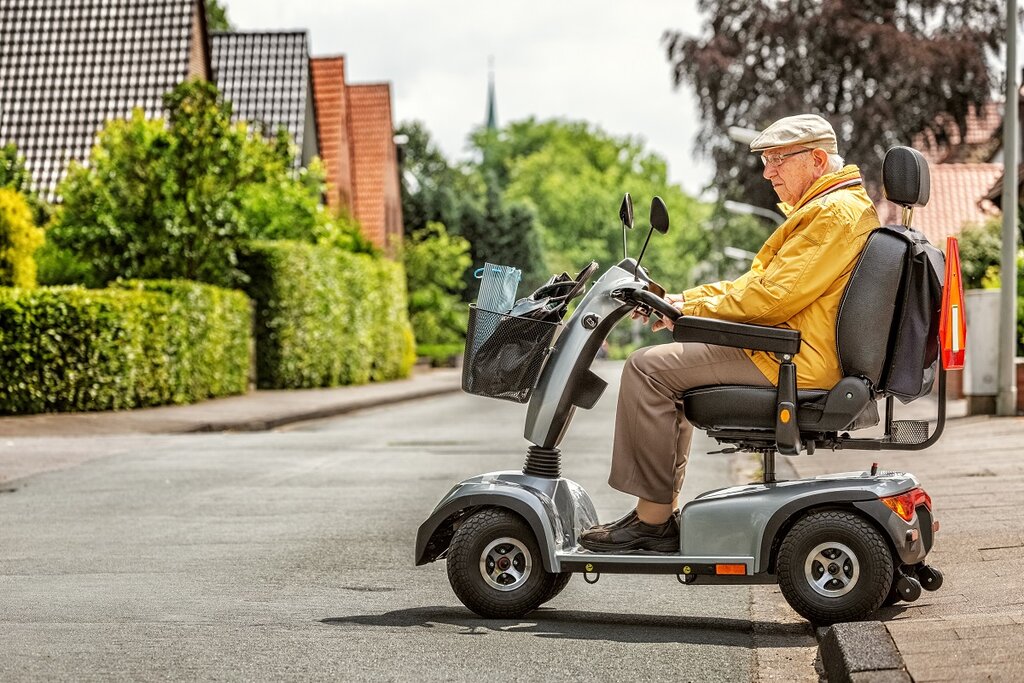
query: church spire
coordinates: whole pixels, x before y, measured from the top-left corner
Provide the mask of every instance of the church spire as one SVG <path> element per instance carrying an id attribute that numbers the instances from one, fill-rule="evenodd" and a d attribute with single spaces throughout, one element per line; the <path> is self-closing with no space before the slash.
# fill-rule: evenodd
<path id="1" fill-rule="evenodd" d="M 498 127 L 497 123 L 496 110 L 494 79 L 494 57 L 490 55 L 488 59 L 489 65 L 488 94 L 487 103 L 487 119 L 486 126 L 488 131 L 496 131 Z"/>

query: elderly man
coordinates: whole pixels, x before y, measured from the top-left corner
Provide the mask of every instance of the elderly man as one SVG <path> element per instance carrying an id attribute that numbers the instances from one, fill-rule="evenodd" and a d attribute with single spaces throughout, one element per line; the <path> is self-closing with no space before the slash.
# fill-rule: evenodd
<path id="1" fill-rule="evenodd" d="M 846 164 L 838 154 L 836 135 L 830 124 L 819 116 L 806 114 L 783 118 L 765 129 L 750 145 L 751 151 L 760 153 L 766 179 L 772 183 L 786 219 L 761 247 L 748 272 L 735 280 L 702 285 L 668 297 L 684 314 L 801 330 L 802 350 L 797 360 L 799 388 L 831 388 L 841 377 L 835 337 L 835 324 L 842 293 L 870 232 L 879 226 L 876 211 L 864 189 L 858 167 Z M 638 497 L 636 508 L 616 522 L 591 528 L 582 534 L 581 545 L 598 553 L 640 550 L 671 552 L 679 549 L 678 496 L 684 478 L 693 428 L 684 416 L 679 398 L 684 391 L 701 386 L 723 384 L 774 386 L 778 378 L 778 362 L 771 354 L 696 343 L 670 343 L 640 349 L 631 355 L 624 366 L 617 409 L 610 482 L 611 487 Z M 659 319 L 651 329 L 671 326 Z"/>

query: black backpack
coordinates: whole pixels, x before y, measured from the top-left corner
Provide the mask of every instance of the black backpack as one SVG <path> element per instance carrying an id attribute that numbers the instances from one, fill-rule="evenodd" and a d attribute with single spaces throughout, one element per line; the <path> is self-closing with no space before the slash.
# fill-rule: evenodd
<path id="1" fill-rule="evenodd" d="M 905 404 L 929 393 L 936 376 L 939 344 L 938 333 L 945 265 L 945 255 L 930 243 L 925 236 L 917 230 L 898 225 L 888 225 L 878 229 L 900 238 L 907 245 L 895 313 L 889 339 L 889 361 L 880 382 L 880 388 L 884 393 L 894 395 Z"/>

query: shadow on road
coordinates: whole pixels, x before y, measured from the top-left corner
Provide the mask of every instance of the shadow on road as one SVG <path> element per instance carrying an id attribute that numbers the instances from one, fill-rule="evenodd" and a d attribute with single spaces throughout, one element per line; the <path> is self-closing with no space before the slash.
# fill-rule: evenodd
<path id="1" fill-rule="evenodd" d="M 502 632 L 527 633 L 538 637 L 577 640 L 601 640 L 629 643 L 687 643 L 747 647 L 755 627 L 759 634 L 771 634 L 780 637 L 776 647 L 804 646 L 801 637 L 807 634 L 803 624 L 782 624 L 723 618 L 623 614 L 547 609 L 542 608 L 522 619 L 506 620 L 480 618 L 463 608 L 434 606 L 397 610 L 381 614 L 328 618 L 321 620 L 323 624 L 338 625 L 439 629 L 464 635 L 483 635 Z"/>

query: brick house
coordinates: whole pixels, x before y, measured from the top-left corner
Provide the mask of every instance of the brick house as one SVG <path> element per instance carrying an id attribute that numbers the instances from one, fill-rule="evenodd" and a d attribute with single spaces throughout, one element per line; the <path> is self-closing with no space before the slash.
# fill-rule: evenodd
<path id="1" fill-rule="evenodd" d="M 345 57 L 337 56 L 312 59 L 312 68 L 317 118 L 321 139 L 321 151 L 328 178 L 328 205 L 338 207 L 347 206 L 362 226 L 365 236 L 379 247 L 386 248 L 403 235 L 398 156 L 395 148 L 390 83 L 352 85 L 347 82 L 345 74 Z"/>
<path id="2" fill-rule="evenodd" d="M 109 119 L 126 118 L 138 107 L 150 118 L 163 117 L 163 95 L 190 77 L 214 81 L 232 103 L 235 119 L 255 122 L 271 132 L 284 125 L 302 151 L 296 163 L 306 165 L 315 156 L 322 155 L 331 188 L 325 200 L 333 208 L 347 207 L 363 226 L 366 236 L 381 248 L 403 233 L 398 178 L 398 161 L 393 139 L 390 86 L 386 84 L 350 85 L 345 82 L 343 58 L 310 61 L 307 32 L 208 33 L 204 1 L 198 0 L 2 0 L 0 12 L 0 144 L 13 142 L 25 159 L 35 189 L 48 201 L 57 201 L 56 189 L 71 160 L 86 160 L 100 130 Z"/>

